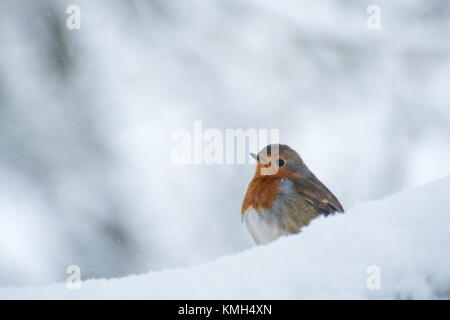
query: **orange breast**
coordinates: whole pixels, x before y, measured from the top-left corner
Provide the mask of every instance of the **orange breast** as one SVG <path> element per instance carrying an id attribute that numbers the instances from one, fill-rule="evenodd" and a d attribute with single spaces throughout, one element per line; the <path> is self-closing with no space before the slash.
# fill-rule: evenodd
<path id="1" fill-rule="evenodd" d="M 269 177 L 264 176 L 260 176 L 252 179 L 249 185 L 242 205 L 241 214 L 243 215 L 248 208 L 252 207 L 256 209 L 264 209 L 272 207 L 277 197 L 280 184 L 280 179 Z"/>
<path id="2" fill-rule="evenodd" d="M 268 165 L 263 166 L 258 162 L 254 176 L 248 187 L 242 206 L 241 212 L 242 216 L 248 208 L 252 207 L 255 209 L 264 209 L 271 208 L 278 196 L 281 179 L 289 177 L 294 178 L 300 178 L 299 174 L 290 171 L 283 167 L 279 167 L 277 172 L 272 175 L 261 175 L 261 167 L 267 167 Z"/>

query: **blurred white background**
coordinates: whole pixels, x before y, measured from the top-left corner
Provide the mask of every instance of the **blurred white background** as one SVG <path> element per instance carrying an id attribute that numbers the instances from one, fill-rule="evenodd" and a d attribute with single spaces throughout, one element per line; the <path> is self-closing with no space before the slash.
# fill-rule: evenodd
<path id="1" fill-rule="evenodd" d="M 449 1 L 305 1 L 281 0 L 105 1 L 51 1 L 1 0 L 0 5 L 0 286 L 49 283 L 66 279 L 66 267 L 71 264 L 80 265 L 83 278 L 108 278 L 178 266 L 192 265 L 252 247 L 251 239 L 241 222 L 240 209 L 245 190 L 253 174 L 254 165 L 174 165 L 171 160 L 171 133 L 178 128 L 192 129 L 193 121 L 201 120 L 205 128 L 280 128 L 280 141 L 297 150 L 310 168 L 336 195 L 347 209 L 357 202 L 384 197 L 402 188 L 425 183 L 450 173 L 450 5 Z M 66 29 L 66 7 L 72 3 L 81 7 L 81 30 Z M 366 8 L 372 4 L 381 7 L 381 30 L 368 30 Z"/>

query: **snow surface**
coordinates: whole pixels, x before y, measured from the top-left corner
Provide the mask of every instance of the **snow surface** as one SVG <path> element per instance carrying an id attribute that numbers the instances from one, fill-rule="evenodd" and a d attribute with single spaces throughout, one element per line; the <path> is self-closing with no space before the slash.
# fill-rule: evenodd
<path id="1" fill-rule="evenodd" d="M 450 176 L 417 188 L 405 190 L 382 200 L 356 204 L 345 213 L 327 218 L 322 217 L 315 220 L 299 234 L 282 238 L 268 245 L 260 246 L 204 264 L 185 268 L 170 269 L 117 279 L 83 281 L 79 290 L 68 289 L 65 283 L 17 288 L 0 288 L 0 299 L 28 299 L 32 298 L 49 299 L 191 299 L 200 298 L 213 299 L 217 298 L 228 299 L 314 299 L 318 298 L 345 299 L 351 298 L 362 299 L 370 298 L 407 299 L 449 298 L 450 288 L 450 248 L 449 244 L 450 218 L 448 202 L 450 194 Z M 377 265 L 380 269 L 381 289 L 368 289 L 366 282 L 370 276 L 366 269 L 371 265 Z"/>

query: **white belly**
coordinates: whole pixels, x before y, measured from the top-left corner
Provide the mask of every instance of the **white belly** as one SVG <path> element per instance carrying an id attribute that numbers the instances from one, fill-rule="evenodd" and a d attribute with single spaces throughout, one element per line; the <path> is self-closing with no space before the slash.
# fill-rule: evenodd
<path id="1" fill-rule="evenodd" d="M 290 234 L 281 227 L 281 225 L 286 224 L 287 221 L 280 221 L 283 217 L 286 219 L 282 208 L 285 203 L 285 199 L 290 197 L 295 192 L 291 181 L 287 179 L 281 179 L 280 191 L 283 196 L 277 199 L 273 207 L 265 210 L 256 210 L 252 207 L 249 207 L 244 214 L 244 221 L 249 232 L 257 244 L 266 244 L 280 237 L 280 236 Z"/>
<path id="2" fill-rule="evenodd" d="M 249 232 L 254 240 L 258 244 L 266 244 L 278 238 L 284 234 L 284 233 L 281 227 L 280 229 L 278 215 L 274 214 L 271 209 L 265 210 L 257 210 L 250 208 L 244 213 L 244 221 Z"/>

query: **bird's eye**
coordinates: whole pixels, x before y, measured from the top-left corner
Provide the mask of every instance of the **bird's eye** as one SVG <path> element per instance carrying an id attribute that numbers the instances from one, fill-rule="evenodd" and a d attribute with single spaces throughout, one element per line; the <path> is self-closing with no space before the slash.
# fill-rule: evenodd
<path id="1" fill-rule="evenodd" d="M 284 166 L 285 162 L 283 159 L 278 159 L 278 165 L 280 166 Z"/>

